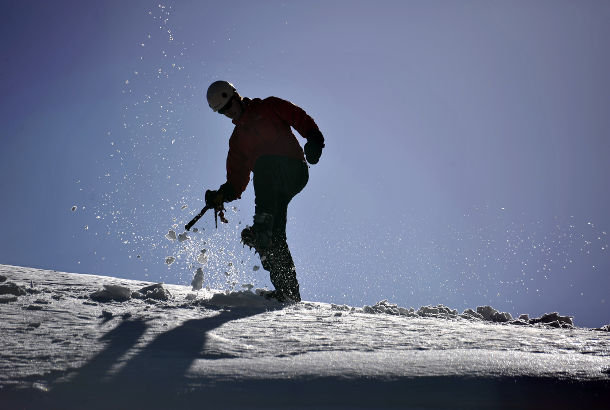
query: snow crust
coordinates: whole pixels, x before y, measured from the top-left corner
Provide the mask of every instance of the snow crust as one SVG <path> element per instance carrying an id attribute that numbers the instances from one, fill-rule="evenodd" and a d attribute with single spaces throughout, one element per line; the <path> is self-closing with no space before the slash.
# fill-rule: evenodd
<path id="1" fill-rule="evenodd" d="M 336 403 L 347 407 L 380 408 L 406 404 L 436 403 L 433 408 L 453 408 L 451 401 L 437 401 L 446 396 L 430 393 L 429 398 L 417 393 L 431 389 L 467 403 L 482 399 L 475 393 L 478 383 L 498 386 L 510 379 L 511 388 L 522 392 L 540 385 L 531 397 L 560 397 L 564 404 L 577 397 L 591 409 L 608 396 L 610 384 L 610 338 L 607 331 L 573 327 L 572 317 L 552 313 L 533 319 L 523 316 L 516 320 L 488 306 L 460 312 L 443 305 L 405 308 L 384 300 L 372 306 L 355 307 L 317 302 L 283 304 L 262 297 L 263 290 L 226 292 L 201 289 L 194 293 L 191 286 L 151 283 L 91 275 L 74 274 L 0 265 L 0 291 L 12 299 L 1 304 L 0 401 L 22 407 L 27 397 L 43 401 L 31 408 L 108 408 L 106 397 L 120 393 L 126 407 L 170 408 L 181 400 L 180 407 L 197 407 L 204 400 L 215 408 L 289 407 L 296 396 L 305 409 L 328 406 L 328 388 L 342 395 Z M 486 397 L 480 408 L 497 408 L 496 397 Z M 145 390 L 152 398 L 149 403 L 141 401 Z M 300 388 L 309 393 L 304 396 L 297 394 Z M 249 402 L 252 397 L 259 397 L 259 401 Z"/>

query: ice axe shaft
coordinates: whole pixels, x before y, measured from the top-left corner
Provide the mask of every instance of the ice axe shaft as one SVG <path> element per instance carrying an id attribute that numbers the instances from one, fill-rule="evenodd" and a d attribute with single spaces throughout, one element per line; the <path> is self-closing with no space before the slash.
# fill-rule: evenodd
<path id="1" fill-rule="evenodd" d="M 185 225 L 185 229 L 188 231 L 190 231 L 190 229 L 208 210 L 212 208 L 212 206 L 210 206 L 206 205 L 190 222 Z"/>
<path id="2" fill-rule="evenodd" d="M 218 207 L 210 206 L 206 205 L 186 226 L 185 224 L 185 228 L 188 232 L 192 226 L 210 209 L 214 209 L 214 214 L 216 230 L 218 227 L 218 217 L 220 216 L 221 221 L 224 223 L 228 223 L 228 221 L 224 215 L 224 209 L 222 206 Z"/>

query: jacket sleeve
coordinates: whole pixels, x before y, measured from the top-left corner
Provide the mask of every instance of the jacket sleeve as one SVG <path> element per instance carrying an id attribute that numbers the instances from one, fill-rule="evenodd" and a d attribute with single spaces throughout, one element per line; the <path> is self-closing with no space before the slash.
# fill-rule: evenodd
<path id="1" fill-rule="evenodd" d="M 312 140 L 322 146 L 324 146 L 324 138 L 317 125 L 313 119 L 301 108 L 288 101 L 275 97 L 270 97 L 266 99 L 270 102 L 273 109 L 278 116 L 292 127 L 302 136 L 308 140 Z"/>
<path id="2" fill-rule="evenodd" d="M 229 201 L 232 200 L 241 198 L 241 195 L 245 190 L 250 180 L 250 173 L 251 171 L 250 162 L 247 156 L 243 154 L 232 140 L 230 140 L 229 149 L 226 162 L 227 182 L 233 189 L 231 191 L 226 185 L 224 189 L 227 193 L 231 193 Z"/>

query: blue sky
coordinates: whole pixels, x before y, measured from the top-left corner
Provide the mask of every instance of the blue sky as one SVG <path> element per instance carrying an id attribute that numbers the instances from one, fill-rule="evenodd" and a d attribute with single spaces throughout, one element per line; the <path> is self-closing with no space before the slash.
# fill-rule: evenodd
<path id="1" fill-rule="evenodd" d="M 173 225 L 183 226 L 203 205 L 203 190 L 217 188 L 225 179 L 224 165 L 232 123 L 208 109 L 204 97 L 208 84 L 221 78 L 233 82 L 244 97 L 278 96 L 301 106 L 316 120 L 328 142 L 320 163 L 310 168 L 310 183 L 290 206 L 288 234 L 304 299 L 361 305 L 385 299 L 406 307 L 441 303 L 460 309 L 487 304 L 514 314 L 555 312 L 575 315 L 578 325 L 596 326 L 607 323 L 610 263 L 607 247 L 610 226 L 608 185 L 610 144 L 610 54 L 608 48 L 610 5 L 604 2 L 536 1 L 491 2 L 487 1 L 151 2 L 49 2 L 7 1 L 2 18 L 1 112 L 0 189 L 2 196 L 0 263 L 188 284 L 197 265 L 196 257 L 204 247 L 211 256 L 204 269 L 207 283 L 218 288 L 249 282 L 268 286 L 267 272 L 251 270 L 258 260 L 238 243 L 240 229 L 251 221 L 254 206 L 252 186 L 227 214 L 231 223 L 214 230 L 212 216 L 204 217 L 188 245 L 169 242 L 164 236 Z M 179 258 L 169 267 L 164 263 L 167 255 Z"/>

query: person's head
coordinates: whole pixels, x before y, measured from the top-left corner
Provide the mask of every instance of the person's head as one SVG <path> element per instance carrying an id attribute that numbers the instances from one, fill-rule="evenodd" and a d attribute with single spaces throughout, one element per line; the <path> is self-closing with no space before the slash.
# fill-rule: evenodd
<path id="1" fill-rule="evenodd" d="M 234 86 L 230 83 L 226 81 L 216 81 L 210 85 L 207 91 L 207 100 L 209 105 L 212 110 L 226 116 L 231 119 L 238 119 L 241 115 L 243 111 L 242 98 L 237 92 Z"/>

